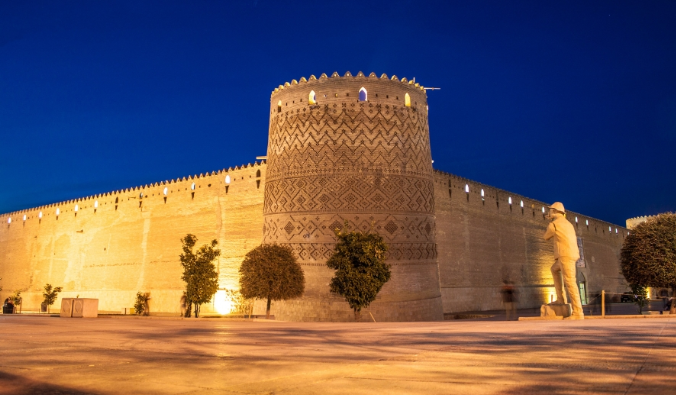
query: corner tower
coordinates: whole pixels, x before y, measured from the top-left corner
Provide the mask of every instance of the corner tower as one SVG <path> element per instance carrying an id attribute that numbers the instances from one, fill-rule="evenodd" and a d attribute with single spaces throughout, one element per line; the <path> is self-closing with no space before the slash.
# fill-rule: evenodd
<path id="1" fill-rule="evenodd" d="M 334 272 L 325 265 L 336 243 L 333 230 L 347 221 L 352 229 L 367 231 L 371 229 L 380 234 L 390 246 L 387 261 L 391 266 L 392 276 L 370 308 L 363 311 L 362 318 L 370 320 L 369 312 L 379 321 L 442 320 L 443 316 L 436 257 L 433 173 L 429 137 L 426 92 L 420 85 L 404 78 L 358 74 L 354 77 L 348 72 L 342 77 L 335 73 L 329 78 L 324 74 L 318 79 L 313 76 L 279 86 L 271 95 L 267 174 L 264 198 L 264 243 L 290 244 L 298 256 L 306 277 L 306 292 L 302 299 L 274 303 L 273 312 L 279 319 L 302 321 L 347 321 L 353 319 L 352 311 L 341 297 L 331 294 L 328 285 Z"/>

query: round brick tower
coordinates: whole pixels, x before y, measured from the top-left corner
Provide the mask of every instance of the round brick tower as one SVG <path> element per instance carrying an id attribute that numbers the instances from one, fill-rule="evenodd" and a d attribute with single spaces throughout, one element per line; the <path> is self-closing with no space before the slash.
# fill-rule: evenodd
<path id="1" fill-rule="evenodd" d="M 264 243 L 290 244 L 298 256 L 306 277 L 306 292 L 302 299 L 274 303 L 273 312 L 278 319 L 301 321 L 348 321 L 354 319 L 352 311 L 342 297 L 330 293 L 328 284 L 334 272 L 325 265 L 337 241 L 332 229 L 341 228 L 346 220 L 352 229 L 378 232 L 390 246 L 387 261 L 391 265 L 392 277 L 369 308 L 362 310 L 362 319 L 371 320 L 369 312 L 379 321 L 442 320 L 443 316 L 436 258 L 433 174 L 429 137 L 426 92 L 420 85 L 404 78 L 358 74 L 354 77 L 348 72 L 342 77 L 335 73 L 329 78 L 324 74 L 318 79 L 313 76 L 279 86 L 271 95 L 268 160 L 264 201 Z"/>

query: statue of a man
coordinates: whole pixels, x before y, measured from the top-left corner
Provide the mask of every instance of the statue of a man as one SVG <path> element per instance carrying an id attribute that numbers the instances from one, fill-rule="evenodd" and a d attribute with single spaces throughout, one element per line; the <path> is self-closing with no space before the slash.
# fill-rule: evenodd
<path id="1" fill-rule="evenodd" d="M 570 302 L 572 309 L 572 315 L 568 318 L 573 319 L 584 319 L 584 315 L 582 309 L 579 291 L 576 280 L 576 263 L 579 258 L 579 250 L 575 230 L 573 226 L 565 217 L 565 210 L 562 203 L 556 202 L 549 207 L 549 218 L 551 222 L 548 226 L 544 236 L 545 240 L 553 239 L 554 243 L 554 255 L 556 260 L 551 268 L 557 295 L 557 299 L 553 304 L 564 304 L 568 303 L 564 289 L 564 284 L 570 298 Z"/>

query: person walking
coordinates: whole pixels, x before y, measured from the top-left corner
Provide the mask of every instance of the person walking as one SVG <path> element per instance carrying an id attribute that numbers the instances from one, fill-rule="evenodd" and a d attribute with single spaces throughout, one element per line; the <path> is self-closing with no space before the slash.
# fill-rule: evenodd
<path id="1" fill-rule="evenodd" d="M 516 302 L 516 296 L 514 287 L 512 283 L 506 280 L 502 282 L 504 284 L 501 291 L 503 304 L 506 314 L 506 320 L 510 321 L 512 316 L 515 321 L 516 319 L 516 310 L 515 306 Z"/>
<path id="2" fill-rule="evenodd" d="M 186 293 L 184 290 L 183 294 L 180 299 L 180 305 L 181 317 L 185 317 L 187 308 L 187 300 Z"/>

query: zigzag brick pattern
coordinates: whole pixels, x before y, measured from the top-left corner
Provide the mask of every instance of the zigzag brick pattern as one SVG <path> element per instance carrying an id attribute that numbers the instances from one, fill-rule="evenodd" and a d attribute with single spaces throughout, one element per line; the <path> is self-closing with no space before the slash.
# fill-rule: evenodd
<path id="1" fill-rule="evenodd" d="M 296 253 L 306 273 L 308 291 L 302 300 L 277 304 L 275 314 L 283 319 L 304 320 L 344 320 L 350 313 L 346 302 L 329 293 L 328 284 L 333 272 L 324 265 L 335 247 L 335 230 L 347 222 L 352 229 L 378 232 L 390 245 L 387 260 L 392 266 L 393 276 L 371 308 L 378 311 L 379 320 L 434 320 L 442 318 L 436 258 L 434 207 L 434 186 L 427 117 L 426 94 L 419 87 L 395 80 L 364 76 L 360 73 L 355 77 L 324 77 L 283 88 L 272 94 L 264 209 L 264 243 L 278 243 L 290 245 Z M 368 100 L 359 100 L 359 93 L 362 88 L 368 92 Z M 316 103 L 307 102 L 311 91 L 315 93 Z M 327 314 L 317 313 L 317 306 L 327 306 L 331 308 L 322 308 Z M 410 96 L 410 107 L 405 104 L 405 95 Z M 411 314 L 413 304 L 418 310 Z"/>

